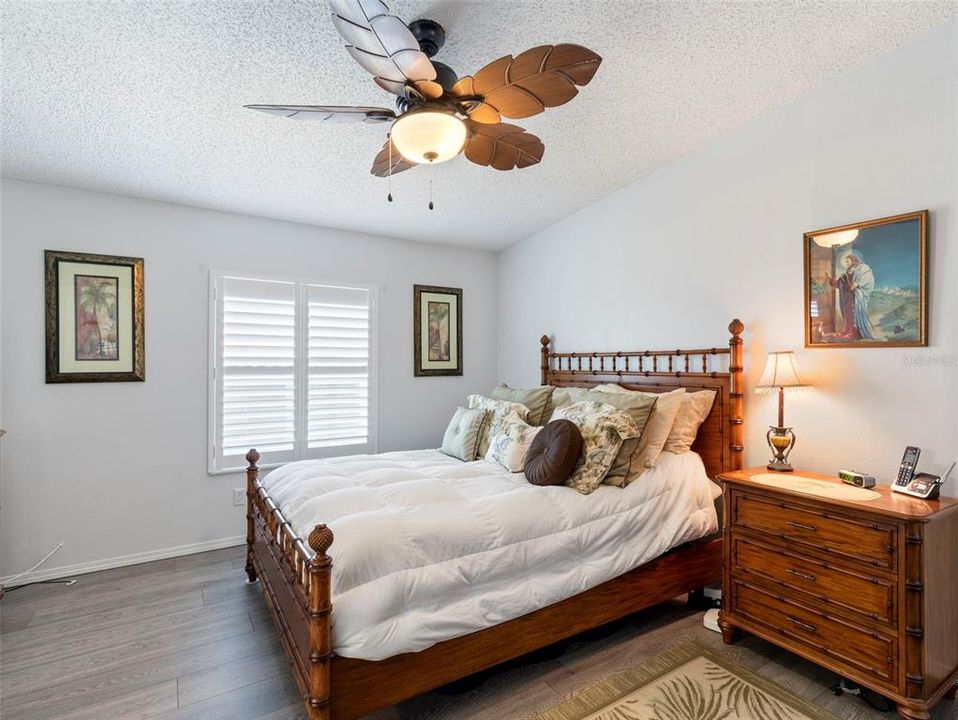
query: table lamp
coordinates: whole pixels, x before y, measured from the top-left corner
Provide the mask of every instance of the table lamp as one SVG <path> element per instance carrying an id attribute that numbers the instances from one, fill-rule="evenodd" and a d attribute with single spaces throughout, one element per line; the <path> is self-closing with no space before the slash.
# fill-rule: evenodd
<path id="1" fill-rule="evenodd" d="M 774 457 L 767 466 L 770 471 L 789 472 L 794 470 L 787 460 L 795 442 L 795 435 L 791 427 L 786 427 L 784 423 L 784 388 L 807 387 L 800 378 L 793 351 L 780 351 L 769 353 L 764 371 L 756 390 L 768 392 L 777 389 L 779 394 L 778 409 L 778 425 L 770 426 L 767 435 L 767 441 Z"/>

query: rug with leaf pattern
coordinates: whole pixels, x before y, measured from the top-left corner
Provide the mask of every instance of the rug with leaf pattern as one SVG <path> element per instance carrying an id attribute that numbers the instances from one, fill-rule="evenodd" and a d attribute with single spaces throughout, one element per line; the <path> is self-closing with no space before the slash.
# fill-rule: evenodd
<path id="1" fill-rule="evenodd" d="M 694 641 L 660 655 L 639 667 L 618 674 L 579 693 L 573 698 L 534 718 L 534 720 L 838 720 L 835 716 L 731 661 L 707 647 Z"/>

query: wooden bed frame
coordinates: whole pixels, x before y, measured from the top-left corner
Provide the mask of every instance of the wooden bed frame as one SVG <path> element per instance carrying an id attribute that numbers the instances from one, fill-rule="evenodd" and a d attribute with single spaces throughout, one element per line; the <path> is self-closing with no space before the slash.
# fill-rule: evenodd
<path id="1" fill-rule="evenodd" d="M 351 720 L 574 635 L 721 580 L 722 539 L 688 543 L 595 588 L 497 626 L 439 643 L 425 650 L 373 662 L 337 656 L 331 651 L 331 559 L 327 553 L 333 543 L 333 533 L 324 523 L 316 526 L 305 541 L 294 534 L 290 525 L 258 480 L 258 452 L 254 449 L 247 454 L 247 574 L 250 582 L 260 581 L 306 707 L 309 720 Z M 558 353 L 550 350 L 550 337 L 541 337 L 541 384 L 588 387 L 608 382 L 652 392 L 664 392 L 680 387 L 717 390 L 714 408 L 701 427 L 693 449 L 701 455 L 710 477 L 743 466 L 743 324 L 737 319 L 731 322 L 729 347 L 659 351 Z"/>

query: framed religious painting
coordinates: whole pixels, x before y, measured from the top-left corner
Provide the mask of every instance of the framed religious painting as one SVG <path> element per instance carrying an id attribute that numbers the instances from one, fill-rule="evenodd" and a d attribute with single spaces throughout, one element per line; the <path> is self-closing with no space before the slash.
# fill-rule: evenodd
<path id="1" fill-rule="evenodd" d="M 455 288 L 414 285 L 414 376 L 431 376 L 462 375 L 462 290 Z"/>
<path id="2" fill-rule="evenodd" d="M 928 210 L 804 233 L 805 301 L 805 347 L 865 348 L 870 347 L 918 347 L 928 345 L 927 273 L 927 242 Z"/>
<path id="3" fill-rule="evenodd" d="M 46 383 L 140 381 L 145 380 L 143 258 L 138 258 L 46 250 L 45 255 L 46 324 Z"/>

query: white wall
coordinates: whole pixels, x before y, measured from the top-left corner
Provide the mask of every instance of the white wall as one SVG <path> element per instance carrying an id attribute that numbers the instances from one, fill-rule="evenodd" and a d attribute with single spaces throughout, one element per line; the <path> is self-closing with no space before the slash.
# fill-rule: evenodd
<path id="1" fill-rule="evenodd" d="M 558 350 L 674 348 L 726 343 L 726 325 L 736 315 L 747 324 L 747 385 L 757 385 L 767 350 L 792 349 L 816 390 L 786 398 L 786 420 L 799 435 L 792 461 L 799 466 L 831 473 L 844 466 L 873 472 L 887 480 L 897 468 L 905 443 L 923 446 L 923 467 L 940 470 L 958 454 L 958 369 L 958 219 L 956 215 L 956 23 L 952 21 L 844 76 L 752 126 L 627 187 L 501 253 L 499 263 L 500 377 L 507 382 L 527 385 L 538 381 L 537 367 L 529 362 L 542 332 L 552 333 Z M 802 232 L 924 208 L 931 209 L 930 347 L 917 349 L 804 349 Z M 775 419 L 775 397 L 747 393 L 746 462 L 753 465 L 768 461 L 765 430 Z"/>
<path id="2" fill-rule="evenodd" d="M 244 509 L 232 507 L 231 489 L 245 486 L 241 475 L 207 476 L 208 272 L 210 268 L 378 284 L 380 288 L 380 451 L 438 445 L 452 409 L 470 392 L 486 392 L 496 381 L 496 259 L 491 253 L 461 250 L 96 193 L 4 180 L 2 231 L 2 386 L 0 390 L 4 427 L 2 519 L 2 576 L 25 569 L 61 539 L 66 545 L 48 564 L 53 568 L 235 537 L 244 534 Z M 146 383 L 44 384 L 43 249 L 69 250 L 144 257 L 145 261 Z M 464 288 L 464 377 L 413 378 L 412 286 L 416 283 Z"/>

